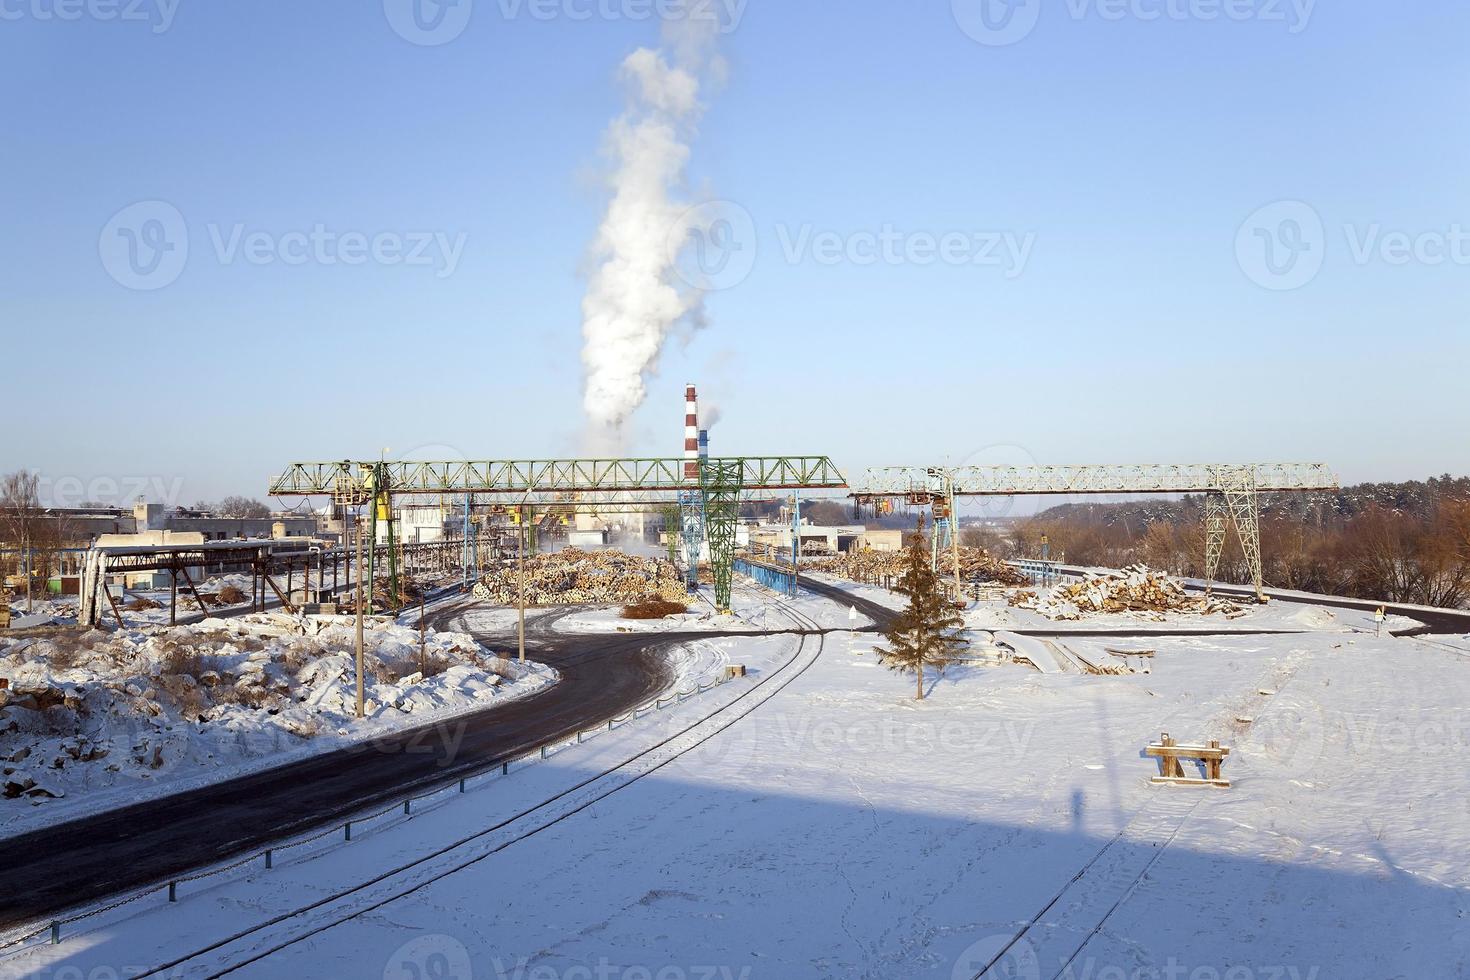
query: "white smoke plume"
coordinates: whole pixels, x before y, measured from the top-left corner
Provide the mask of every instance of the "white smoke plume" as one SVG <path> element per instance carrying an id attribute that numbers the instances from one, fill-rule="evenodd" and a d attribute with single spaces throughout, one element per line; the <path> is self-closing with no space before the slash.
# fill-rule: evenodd
<path id="1" fill-rule="evenodd" d="M 721 24 L 701 0 L 692 0 L 684 15 L 665 21 L 659 49 L 639 48 L 626 58 L 619 72 L 628 89 L 628 105 L 605 133 L 611 197 L 592 249 L 594 267 L 583 302 L 584 405 L 591 441 L 600 453 L 621 451 L 626 422 L 646 398 L 645 380 L 655 368 L 670 332 L 680 323 L 701 324 L 703 317 L 703 294 L 679 280 L 675 265 L 697 219 L 688 201 L 679 200 L 695 128 L 704 110 L 701 94 L 722 77 L 723 65 L 713 49 Z"/>

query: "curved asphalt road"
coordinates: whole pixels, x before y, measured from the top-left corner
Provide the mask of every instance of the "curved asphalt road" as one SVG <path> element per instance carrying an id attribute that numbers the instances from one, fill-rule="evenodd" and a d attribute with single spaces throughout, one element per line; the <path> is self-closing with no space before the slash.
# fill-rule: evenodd
<path id="1" fill-rule="evenodd" d="M 553 638 L 548 630 L 555 613 L 528 623 L 528 656 L 559 669 L 562 681 L 535 695 L 436 725 L 429 725 L 235 780 L 66 822 L 0 842 L 0 869 L 16 887 L 0 889 L 0 928 L 12 927 L 199 868 L 323 826 L 341 822 L 350 815 L 524 755 L 646 703 L 673 682 L 664 648 L 713 633 L 618 634 Z M 464 607 L 456 605 L 430 618 L 441 627 L 463 629 L 455 620 Z M 464 725 L 459 743 L 448 747 L 443 733 L 454 734 Z M 504 636 L 486 636 L 485 644 L 505 649 Z"/>

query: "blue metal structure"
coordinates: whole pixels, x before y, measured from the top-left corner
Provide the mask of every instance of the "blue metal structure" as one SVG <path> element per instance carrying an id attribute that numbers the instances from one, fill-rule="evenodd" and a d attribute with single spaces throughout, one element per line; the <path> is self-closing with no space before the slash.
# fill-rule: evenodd
<path id="1" fill-rule="evenodd" d="M 742 558 L 735 558 L 732 563 L 733 571 L 753 579 L 759 584 L 774 591 L 790 596 L 795 596 L 797 592 L 797 574 L 792 568 L 771 565 Z"/>
<path id="2" fill-rule="evenodd" d="M 1062 576 L 1060 569 L 1061 563 L 1056 561 L 1029 559 L 1020 559 L 1011 563 L 1029 578 L 1032 584 L 1039 586 L 1049 586 L 1055 584 Z"/>
<path id="3" fill-rule="evenodd" d="M 686 563 L 685 574 L 686 585 L 691 593 L 696 592 L 698 588 L 698 564 L 704 538 L 705 524 L 705 503 L 703 491 L 698 490 L 680 492 L 679 499 L 680 522 Z"/>
<path id="4" fill-rule="evenodd" d="M 932 538 L 930 554 L 931 562 L 931 568 L 937 570 L 938 566 L 939 556 L 943 551 L 952 547 L 952 537 L 954 533 L 953 517 L 940 516 L 937 512 L 933 519 Z"/>
<path id="5" fill-rule="evenodd" d="M 793 495 L 792 524 L 792 563 L 794 567 L 798 567 L 801 559 L 801 539 L 800 535 L 801 519 L 800 515 L 801 511 L 799 494 Z"/>

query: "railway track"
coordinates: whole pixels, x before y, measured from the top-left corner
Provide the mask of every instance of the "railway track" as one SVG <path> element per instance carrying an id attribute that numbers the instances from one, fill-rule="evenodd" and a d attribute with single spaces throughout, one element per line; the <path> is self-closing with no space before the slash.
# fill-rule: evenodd
<path id="1" fill-rule="evenodd" d="M 647 748 L 536 805 L 363 882 L 335 891 L 324 897 L 136 974 L 139 978 L 154 976 L 218 978 L 263 960 L 294 945 L 399 900 L 563 822 L 666 767 L 737 724 L 806 673 L 820 659 L 826 639 L 822 632 L 801 632 L 793 656 L 730 701 Z M 783 612 L 801 631 L 816 630 L 818 624 L 800 611 L 778 602 Z"/>
<path id="2" fill-rule="evenodd" d="M 1078 975 L 1073 965 L 1119 907 L 1132 896 L 1201 802 L 1162 798 L 1131 820 L 1068 879 L 1037 912 L 1021 923 L 1008 938 L 1001 938 L 986 947 L 987 958 L 972 975 L 972 980 L 997 980 L 1024 975 L 1051 980 Z M 978 965 L 971 962 L 960 965 L 974 971 Z"/>

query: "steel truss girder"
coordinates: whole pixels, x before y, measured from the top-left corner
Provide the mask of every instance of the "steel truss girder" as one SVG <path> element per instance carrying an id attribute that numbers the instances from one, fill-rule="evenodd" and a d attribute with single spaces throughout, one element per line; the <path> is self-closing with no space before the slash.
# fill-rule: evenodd
<path id="1" fill-rule="evenodd" d="M 371 490 L 379 479 L 385 479 L 394 494 L 461 493 L 507 494 L 677 491 L 686 484 L 683 457 L 659 458 L 408 462 L 354 461 L 293 463 L 271 483 L 269 493 L 274 496 L 324 494 L 347 487 Z M 723 457 L 710 460 L 711 465 L 738 468 L 740 486 L 749 489 L 846 489 L 846 478 L 826 456 L 773 456 L 769 457 Z"/>
<path id="2" fill-rule="evenodd" d="M 886 467 L 867 470 L 863 483 L 849 494 L 856 498 L 926 496 L 943 495 L 946 476 L 952 479 L 955 496 L 1146 493 L 1199 493 L 1222 492 L 1248 478 L 1258 492 L 1338 489 L 1338 481 L 1325 464 L 1272 463 L 1268 464 L 1178 464 L 1034 466 L 970 466 L 948 469 L 937 467 Z"/>
<path id="3" fill-rule="evenodd" d="M 1207 590 L 1211 588 L 1218 572 L 1228 529 L 1235 529 L 1258 599 L 1264 602 L 1259 493 L 1268 492 L 1335 490 L 1340 485 L 1326 464 L 1272 463 L 1268 464 L 1174 464 L 1140 465 L 913 467 L 889 467 L 868 470 L 863 485 L 849 494 L 860 501 L 899 496 L 913 503 L 936 503 L 948 496 L 1155 493 L 1201 493 L 1205 495 L 1206 565 Z M 939 545 L 940 521 L 935 520 L 935 546 Z"/>

